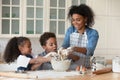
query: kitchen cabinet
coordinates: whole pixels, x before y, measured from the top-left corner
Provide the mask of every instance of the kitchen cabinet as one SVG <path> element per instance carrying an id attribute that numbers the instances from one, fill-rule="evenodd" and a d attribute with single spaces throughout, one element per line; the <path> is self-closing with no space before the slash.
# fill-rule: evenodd
<path id="1" fill-rule="evenodd" d="M 63 37 L 67 28 L 70 24 L 68 20 L 67 21 L 67 16 L 68 8 L 72 5 L 83 3 L 86 3 L 86 0 L 0 0 L 0 13 L 1 11 L 0 18 L 0 37 L 4 37 L 21 36 L 34 37 L 38 37 L 44 32 L 48 31 L 53 32 L 55 33 L 57 37 Z"/>

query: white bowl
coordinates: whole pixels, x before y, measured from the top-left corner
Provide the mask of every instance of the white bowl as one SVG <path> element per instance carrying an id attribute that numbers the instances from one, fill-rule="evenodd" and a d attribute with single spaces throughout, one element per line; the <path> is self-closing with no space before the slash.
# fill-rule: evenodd
<path id="1" fill-rule="evenodd" d="M 65 71 L 69 69 L 71 62 L 71 60 L 65 60 L 57 61 L 53 59 L 51 61 L 52 67 L 54 70 L 59 71 Z"/>

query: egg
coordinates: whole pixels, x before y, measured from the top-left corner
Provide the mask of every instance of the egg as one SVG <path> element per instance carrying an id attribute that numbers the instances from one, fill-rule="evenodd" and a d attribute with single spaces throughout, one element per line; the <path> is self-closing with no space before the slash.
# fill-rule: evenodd
<path id="1" fill-rule="evenodd" d="M 80 71 L 80 66 L 77 66 L 76 69 L 76 71 Z M 86 68 L 84 67 L 82 67 L 82 71 L 86 71 Z"/>
<path id="2" fill-rule="evenodd" d="M 80 71 L 80 66 L 77 66 L 76 69 L 76 71 Z"/>

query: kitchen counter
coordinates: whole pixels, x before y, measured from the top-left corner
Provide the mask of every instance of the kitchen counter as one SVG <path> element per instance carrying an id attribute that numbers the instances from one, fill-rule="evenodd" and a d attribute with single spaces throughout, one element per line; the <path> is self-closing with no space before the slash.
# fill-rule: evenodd
<path id="1" fill-rule="evenodd" d="M 14 71 L 18 68 L 17 67 L 16 63 L 6 64 L 8 63 L 0 62 L 0 71 Z"/>
<path id="2" fill-rule="evenodd" d="M 36 80 L 40 79 L 45 80 L 119 80 L 120 78 L 120 73 L 114 73 L 112 72 L 98 75 L 92 74 L 90 71 L 84 75 L 79 74 L 77 71 L 60 72 L 54 71 L 29 71 L 26 73 L 16 73 L 12 71 L 10 72 L 0 72 L 0 80 L 10 80 L 8 79 L 14 80 L 12 79 L 17 80 Z"/>

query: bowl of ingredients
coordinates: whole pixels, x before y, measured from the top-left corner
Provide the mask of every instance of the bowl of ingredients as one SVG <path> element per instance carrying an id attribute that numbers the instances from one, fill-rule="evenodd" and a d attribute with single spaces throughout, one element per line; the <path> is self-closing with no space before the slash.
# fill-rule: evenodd
<path id="1" fill-rule="evenodd" d="M 59 50 L 56 52 L 56 54 L 51 55 L 53 56 L 51 62 L 51 63 L 53 70 L 58 71 L 65 71 L 69 69 L 71 62 L 72 61 L 67 58 L 68 54 L 68 50 L 66 49 L 61 50 L 63 49 Z"/>
<path id="2" fill-rule="evenodd" d="M 57 60 L 53 59 L 51 60 L 52 68 L 56 71 L 67 71 L 69 69 L 71 62 L 72 61 L 68 59 L 64 60 Z"/>

